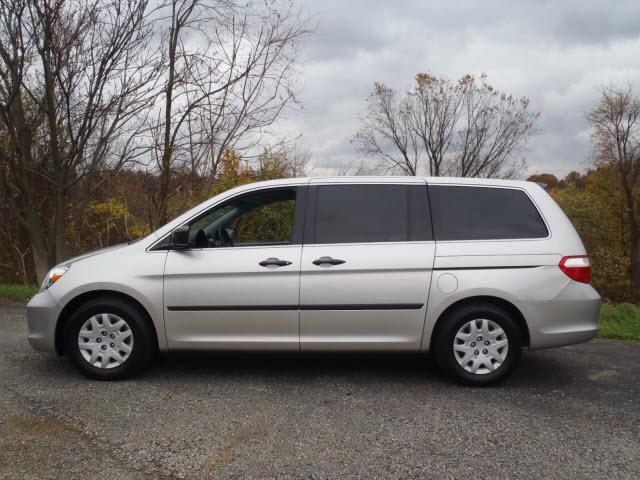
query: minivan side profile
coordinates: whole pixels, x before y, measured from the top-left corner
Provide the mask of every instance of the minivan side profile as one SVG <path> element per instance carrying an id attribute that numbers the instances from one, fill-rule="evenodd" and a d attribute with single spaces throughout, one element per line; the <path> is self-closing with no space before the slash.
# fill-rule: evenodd
<path id="1" fill-rule="evenodd" d="M 538 184 L 520 181 L 435 177 L 337 177 L 288 179 L 254 183 L 229 190 L 197 206 L 141 240 L 84 255 L 53 268 L 26 308 L 30 343 L 36 349 L 68 355 L 81 372 L 93 378 L 110 379 L 132 376 L 148 364 L 157 351 L 178 350 L 330 351 L 387 351 L 430 352 L 441 370 L 461 383 L 487 386 L 503 379 L 516 367 L 523 348 L 542 349 L 587 341 L 597 334 L 601 298 L 589 284 L 590 263 L 580 237 L 560 208 Z"/>

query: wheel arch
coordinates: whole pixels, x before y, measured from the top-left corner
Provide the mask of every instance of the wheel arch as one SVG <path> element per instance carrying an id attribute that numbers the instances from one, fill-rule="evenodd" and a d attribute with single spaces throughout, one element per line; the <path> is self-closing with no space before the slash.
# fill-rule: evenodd
<path id="1" fill-rule="evenodd" d="M 438 317 L 435 323 L 430 337 L 429 350 L 433 352 L 433 346 L 434 340 L 437 336 L 439 328 L 444 324 L 444 320 L 454 311 L 465 306 L 476 303 L 487 303 L 495 305 L 505 309 L 513 316 L 522 334 L 523 346 L 530 346 L 530 335 L 526 319 L 518 307 L 509 301 L 499 297 L 488 295 L 478 295 L 461 299 L 454 302 L 445 309 Z"/>
<path id="2" fill-rule="evenodd" d="M 54 343 L 56 352 L 59 356 L 64 354 L 64 332 L 67 324 L 73 312 L 83 304 L 96 298 L 104 297 L 115 298 L 129 303 L 136 307 L 142 314 L 142 318 L 152 330 L 156 352 L 158 349 L 158 333 L 150 315 L 147 309 L 136 299 L 130 295 L 116 290 L 100 289 L 102 290 L 92 290 L 79 294 L 66 303 L 59 315 L 56 323 Z"/>

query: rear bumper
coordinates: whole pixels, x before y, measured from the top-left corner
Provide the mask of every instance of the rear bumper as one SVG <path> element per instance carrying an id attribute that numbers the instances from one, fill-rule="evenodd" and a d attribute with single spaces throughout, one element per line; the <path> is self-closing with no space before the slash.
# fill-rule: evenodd
<path id="1" fill-rule="evenodd" d="M 30 301 L 27 306 L 26 311 L 28 330 L 28 340 L 31 346 L 36 350 L 51 352 L 55 352 L 55 332 L 56 324 L 60 311 L 60 305 L 47 289 L 35 295 Z"/>
<path id="2" fill-rule="evenodd" d="M 524 315 L 529 329 L 531 350 L 555 347 L 585 342 L 597 336 L 601 299 L 598 293 L 589 285 L 571 281 L 560 293 L 557 297 L 549 301 L 528 301 L 515 303 Z"/>

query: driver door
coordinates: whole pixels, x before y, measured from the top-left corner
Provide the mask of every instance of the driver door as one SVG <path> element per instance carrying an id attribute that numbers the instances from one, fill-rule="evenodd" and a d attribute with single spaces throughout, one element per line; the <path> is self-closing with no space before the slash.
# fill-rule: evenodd
<path id="1" fill-rule="evenodd" d="M 213 208 L 190 223 L 189 237 L 192 247 L 186 250 L 169 250 L 166 263 L 164 286 L 165 325 L 168 344 L 170 349 L 299 350 L 299 278 L 300 272 L 302 224 L 304 211 L 306 186 L 293 187 L 264 189 L 241 195 Z"/>

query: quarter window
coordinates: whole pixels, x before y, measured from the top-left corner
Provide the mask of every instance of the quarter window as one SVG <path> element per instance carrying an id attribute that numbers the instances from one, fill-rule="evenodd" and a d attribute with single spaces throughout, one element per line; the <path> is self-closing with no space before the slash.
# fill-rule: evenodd
<path id="1" fill-rule="evenodd" d="M 543 238 L 548 236 L 548 231 L 537 209 L 529 198 L 522 190 L 502 188 L 430 185 L 429 194 L 433 216 L 434 235 L 436 240 L 470 240 Z"/>

